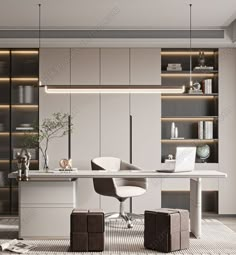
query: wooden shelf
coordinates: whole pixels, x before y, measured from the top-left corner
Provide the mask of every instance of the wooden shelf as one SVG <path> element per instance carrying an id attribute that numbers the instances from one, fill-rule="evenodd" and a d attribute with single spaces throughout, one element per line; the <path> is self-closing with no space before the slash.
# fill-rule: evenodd
<path id="1" fill-rule="evenodd" d="M 39 106 L 35 104 L 15 104 L 11 106 L 13 107 L 11 108 L 16 109 L 34 109 L 38 110 L 38 108 Z"/>
<path id="2" fill-rule="evenodd" d="M 35 164 L 39 162 L 39 160 L 30 160 L 30 163 Z M 15 159 L 11 161 L 14 163 L 17 163 L 17 160 Z"/>
<path id="3" fill-rule="evenodd" d="M 186 51 L 177 50 L 173 51 L 162 51 L 161 54 L 163 56 L 190 56 L 190 54 L 193 56 L 198 56 L 199 54 L 199 50 L 195 51 Z M 210 51 L 206 50 L 206 51 L 203 50 L 205 56 L 212 56 L 218 52 Z"/>
<path id="4" fill-rule="evenodd" d="M 2 164 L 6 164 L 10 163 L 10 160 L 8 159 L 0 159 L 0 163 Z"/>
<path id="5" fill-rule="evenodd" d="M 161 121 L 167 121 L 165 122 L 174 121 L 184 121 L 188 122 L 197 121 L 213 121 L 219 118 L 217 117 L 219 116 L 193 116 L 185 117 L 179 116 L 176 116 L 172 117 L 161 117 Z"/>
<path id="6" fill-rule="evenodd" d="M 8 77 L 0 77 L 0 82 L 9 82 L 10 80 L 10 78 Z"/>
<path id="7" fill-rule="evenodd" d="M 161 99 L 213 99 L 217 97 L 218 97 L 218 93 L 206 94 L 193 94 L 186 93 L 182 94 L 163 94 L 161 95 Z"/>
<path id="8" fill-rule="evenodd" d="M 10 133 L 8 132 L 0 132 L 0 136 L 9 136 Z"/>
<path id="9" fill-rule="evenodd" d="M 218 139 L 163 139 L 162 138 L 161 143 L 217 143 L 218 141 Z"/>
<path id="10" fill-rule="evenodd" d="M 189 72 L 179 71 L 170 72 L 172 71 L 162 71 L 161 76 L 161 77 L 165 78 L 164 77 L 172 78 L 173 76 L 173 78 L 184 77 L 190 77 L 190 73 Z M 216 71 L 217 72 L 212 71 L 202 72 L 204 71 L 197 72 L 195 71 L 191 73 L 191 76 L 194 77 L 211 77 L 211 78 L 215 76 L 215 75 L 219 73 Z"/>
<path id="11" fill-rule="evenodd" d="M 9 109 L 10 107 L 10 105 L 4 104 L 0 104 L 0 109 Z"/>
<path id="12" fill-rule="evenodd" d="M 38 81 L 38 78 L 36 77 L 14 77 L 10 79 L 13 81 L 17 81 L 17 82 L 21 81 L 25 82 L 25 81 L 29 82 L 27 81 Z"/>
<path id="13" fill-rule="evenodd" d="M 24 131 L 26 132 L 21 131 L 23 132 L 12 132 L 12 135 L 18 136 L 27 135 L 36 135 L 39 133 L 37 132 Z"/>
<path id="14" fill-rule="evenodd" d="M 39 51 L 38 50 L 12 50 L 11 52 L 12 54 L 27 55 L 32 55 L 30 54 L 35 55 L 39 54 Z"/>

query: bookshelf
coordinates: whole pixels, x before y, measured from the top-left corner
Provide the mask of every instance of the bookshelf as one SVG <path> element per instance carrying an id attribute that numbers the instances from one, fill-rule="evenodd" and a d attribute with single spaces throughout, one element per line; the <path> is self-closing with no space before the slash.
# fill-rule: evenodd
<path id="1" fill-rule="evenodd" d="M 21 149 L 23 140 L 26 134 L 23 127 L 31 127 L 33 124 L 38 125 L 39 110 L 39 101 L 38 80 L 39 74 L 38 49 L 1 49 L 0 52 L 0 195 L 1 199 L 0 204 L 0 215 L 14 215 L 18 213 L 18 187 L 17 182 L 8 180 L 8 173 L 17 170 L 16 166 L 15 151 Z M 30 166 L 31 169 L 38 169 L 38 148 L 30 148 L 35 150 L 35 154 Z M 39 130 L 33 130 L 26 135 L 37 134 Z"/>
<path id="2" fill-rule="evenodd" d="M 161 95 L 162 107 L 162 114 L 161 118 L 162 128 L 161 142 L 162 152 L 162 164 L 170 153 L 175 155 L 176 146 L 201 146 L 207 144 L 210 148 L 210 157 L 205 161 L 208 163 L 218 163 L 218 124 L 219 120 L 218 115 L 218 97 L 218 49 L 193 49 L 191 53 L 189 49 L 162 49 L 161 54 L 162 71 L 161 73 L 162 85 L 171 85 L 180 86 L 185 85 L 187 88 L 184 94 L 177 95 L 163 94 Z M 210 122 L 213 127 L 211 131 L 213 134 L 210 139 L 207 137 L 208 133 L 205 139 L 199 139 L 199 122 L 202 121 L 206 127 L 207 126 L 206 122 Z M 190 55 L 192 58 L 192 81 L 201 85 L 202 94 L 189 94 L 190 76 Z M 205 64 L 208 68 L 207 71 L 203 69 L 199 70 L 199 52 L 204 52 Z M 171 139 L 171 127 L 173 121 L 178 128 L 178 136 L 184 139 Z M 178 70 L 167 70 L 168 64 L 180 64 L 181 68 Z M 211 86 L 211 91 L 207 91 L 206 86 L 206 80 L 210 80 Z M 197 156 L 196 163 L 202 163 L 201 159 Z"/>

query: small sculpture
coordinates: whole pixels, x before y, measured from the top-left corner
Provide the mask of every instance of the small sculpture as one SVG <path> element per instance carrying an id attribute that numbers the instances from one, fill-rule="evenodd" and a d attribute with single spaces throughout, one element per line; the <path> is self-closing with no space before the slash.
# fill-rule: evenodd
<path id="1" fill-rule="evenodd" d="M 24 180 L 28 181 L 29 169 L 31 157 L 31 155 L 26 149 L 22 149 L 21 152 L 17 152 L 16 155 L 17 162 L 18 174 L 18 179 L 19 181 Z"/>
<path id="2" fill-rule="evenodd" d="M 59 162 L 59 164 L 61 168 L 60 170 L 67 171 L 71 171 L 72 169 L 72 159 L 61 159 Z"/>
<path id="3" fill-rule="evenodd" d="M 198 62 L 200 67 L 206 66 L 205 65 L 205 56 L 203 51 L 200 51 L 199 53 Z"/>

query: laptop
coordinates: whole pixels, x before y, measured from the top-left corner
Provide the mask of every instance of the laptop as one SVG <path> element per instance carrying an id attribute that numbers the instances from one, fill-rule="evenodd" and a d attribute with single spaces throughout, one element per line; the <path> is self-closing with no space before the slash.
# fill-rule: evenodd
<path id="1" fill-rule="evenodd" d="M 195 166 L 196 152 L 196 147 L 177 147 L 176 150 L 176 157 L 175 164 L 172 165 L 174 166 L 167 169 L 156 170 L 159 172 L 182 172 L 193 171 Z"/>

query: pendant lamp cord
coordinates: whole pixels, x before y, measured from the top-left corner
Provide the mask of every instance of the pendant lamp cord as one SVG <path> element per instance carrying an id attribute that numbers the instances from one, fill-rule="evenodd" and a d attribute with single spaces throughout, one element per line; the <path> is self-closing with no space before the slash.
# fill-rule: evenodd
<path id="1" fill-rule="evenodd" d="M 38 4 L 39 10 L 39 14 L 38 29 L 38 55 L 39 71 L 39 77 L 38 81 L 40 87 L 41 86 L 40 73 L 40 56 L 41 40 L 41 4 Z"/>
<path id="2" fill-rule="evenodd" d="M 191 11 L 192 7 L 192 4 L 189 4 L 190 10 L 190 90 L 192 87 L 192 9 Z"/>
<path id="3" fill-rule="evenodd" d="M 71 92 L 69 94 L 69 109 L 68 124 L 68 159 L 71 159 L 71 121 L 72 105 L 72 97 Z M 70 91 L 71 91 L 71 48 L 70 51 L 70 57 L 69 61 L 70 73 Z"/>

